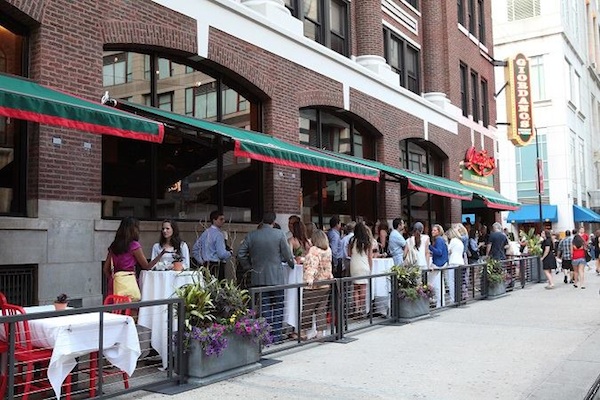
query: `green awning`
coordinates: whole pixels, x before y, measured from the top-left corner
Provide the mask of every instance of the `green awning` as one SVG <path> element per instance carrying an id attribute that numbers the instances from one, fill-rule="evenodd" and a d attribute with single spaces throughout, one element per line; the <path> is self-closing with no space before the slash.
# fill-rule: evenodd
<path id="1" fill-rule="evenodd" d="M 341 176 L 369 180 L 378 182 L 380 173 L 378 169 L 373 168 L 358 163 L 345 161 L 297 144 L 293 144 L 265 134 L 247 130 L 224 124 L 212 122 L 174 113 L 160 109 L 122 101 L 118 100 L 116 106 L 132 112 L 138 112 L 146 116 L 158 119 L 167 123 L 182 125 L 186 127 L 220 135 L 231 139 L 234 143 L 234 156 L 243 157 L 266 162 Z"/>
<path id="2" fill-rule="evenodd" d="M 11 75 L 0 74 L 0 116 L 8 117 L 36 122 L 44 124 L 66 127 L 99 134 L 106 134 L 161 143 L 164 133 L 164 126 L 160 123 L 93 102 L 46 87 L 24 78 Z"/>
<path id="3" fill-rule="evenodd" d="M 499 193 L 492 189 L 485 188 L 478 186 L 472 185 L 467 183 L 463 183 L 463 187 L 464 186 L 473 192 L 474 197 L 481 199 L 487 207 L 495 209 L 502 210 L 512 211 L 516 210 L 521 206 L 520 203 L 510 200 L 506 198 Z"/>
<path id="4" fill-rule="evenodd" d="M 407 179 L 408 189 L 463 200 L 471 200 L 473 193 L 462 185 L 454 181 L 442 177 L 400 169 L 389 166 L 377 161 L 364 159 L 340 153 L 336 153 L 322 150 L 323 152 L 346 160 L 354 162 L 377 169 L 397 179 Z"/>

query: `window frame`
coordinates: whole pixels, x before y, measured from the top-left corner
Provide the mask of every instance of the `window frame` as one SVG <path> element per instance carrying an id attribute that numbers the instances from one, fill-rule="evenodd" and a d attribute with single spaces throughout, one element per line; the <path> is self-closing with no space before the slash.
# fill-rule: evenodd
<path id="1" fill-rule="evenodd" d="M 318 22 L 308 17 L 303 12 L 305 0 L 284 0 L 284 4 L 291 14 L 302 22 L 304 27 L 305 19 L 317 27 L 315 41 L 332 50 L 347 57 L 349 56 L 351 46 L 350 42 L 351 38 L 350 29 L 350 4 L 348 0 L 314 0 L 317 4 L 319 8 Z M 344 31 L 342 36 L 332 31 L 331 24 L 331 3 L 338 3 L 342 8 L 345 14 L 341 18 L 344 24 Z M 332 38 L 333 34 L 337 37 L 341 37 L 343 41 L 342 52 L 340 53 L 332 48 Z M 304 36 L 308 37 L 305 32 Z"/>
<path id="2" fill-rule="evenodd" d="M 399 75 L 399 82 L 400 86 L 416 94 L 420 95 L 421 91 L 421 51 L 407 40 L 397 33 L 389 28 L 384 26 L 383 28 L 384 42 L 384 56 L 388 65 L 392 68 L 393 71 Z M 393 41 L 398 45 L 398 57 L 397 61 L 399 68 L 394 67 L 391 62 L 390 47 Z M 414 52 L 416 60 L 416 76 L 409 71 L 407 67 L 407 59 L 410 52 Z M 416 82 L 415 84 L 416 88 L 411 88 L 410 82 Z"/>
<path id="3" fill-rule="evenodd" d="M 486 37 L 486 32 L 485 15 L 484 0 L 477 0 L 477 14 L 478 34 L 478 38 L 479 42 L 485 45 Z"/>
<path id="4" fill-rule="evenodd" d="M 460 78 L 460 87 L 461 103 L 462 115 L 467 118 L 469 114 L 469 69 L 466 63 L 460 62 L 459 66 Z"/>
<path id="5" fill-rule="evenodd" d="M 470 73 L 470 80 L 471 88 L 470 92 L 471 102 L 471 108 L 473 121 L 478 122 L 480 118 L 479 111 L 480 100 L 479 97 L 480 96 L 479 91 L 479 74 L 471 68 Z"/>

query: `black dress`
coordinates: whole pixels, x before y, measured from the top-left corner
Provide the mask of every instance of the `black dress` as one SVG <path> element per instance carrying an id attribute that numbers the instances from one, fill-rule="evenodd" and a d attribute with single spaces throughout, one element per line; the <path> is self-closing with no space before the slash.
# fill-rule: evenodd
<path id="1" fill-rule="evenodd" d="M 545 251 L 546 246 L 550 247 L 550 250 L 547 256 L 542 260 L 543 264 L 543 269 L 545 270 L 549 270 L 554 269 L 557 267 L 556 263 L 556 259 L 554 253 L 554 245 L 551 239 L 552 238 L 547 238 L 543 241 L 542 246 L 542 250 Z"/>

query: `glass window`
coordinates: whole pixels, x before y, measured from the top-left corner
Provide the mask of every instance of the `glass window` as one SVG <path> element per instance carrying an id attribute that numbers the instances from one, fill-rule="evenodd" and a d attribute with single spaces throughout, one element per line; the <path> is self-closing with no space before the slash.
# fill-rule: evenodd
<path id="1" fill-rule="evenodd" d="M 27 161 L 27 122 L 13 118 L 0 117 L 0 215 L 26 215 L 26 183 Z M 18 32 L 7 26 L 0 24 L 0 72 L 21 76 L 27 76 L 27 63 L 24 59 L 28 56 L 27 34 L 24 30 Z"/>
<path id="2" fill-rule="evenodd" d="M 349 37 L 348 27 L 349 3 L 345 0 L 285 0 L 284 3 L 293 15 L 301 20 L 304 26 L 304 36 L 305 36 L 343 55 L 348 55 L 349 49 L 348 37 Z"/>
<path id="3" fill-rule="evenodd" d="M 102 198 L 103 204 L 103 217 L 120 217 L 128 215 L 149 219 L 173 218 L 191 220 L 207 220 L 210 212 L 215 209 L 222 209 L 233 222 L 255 222 L 259 220 L 262 212 L 261 193 L 254 188 L 262 186 L 262 163 L 243 158 L 234 157 L 232 143 L 222 143 L 217 135 L 182 128 L 178 129 L 167 126 L 163 143 L 153 144 L 110 136 L 103 136 Z M 133 83 L 119 86 L 118 98 L 130 97 L 130 102 L 146 104 L 173 112 L 260 131 L 257 118 L 259 103 L 248 99 L 231 87 L 223 83 L 221 76 L 212 76 L 189 65 L 183 65 L 156 55 L 130 53 L 133 61 Z M 150 80 L 149 68 L 152 59 L 156 60 L 159 72 Z M 219 91 L 222 99 L 222 107 L 217 106 Z M 222 149 L 222 163 L 219 162 L 219 148 Z M 161 67 L 165 75 L 168 79 L 161 78 Z"/>
<path id="4" fill-rule="evenodd" d="M 485 44 L 486 39 L 486 35 L 485 30 L 486 29 L 485 22 L 485 13 L 484 4 L 483 0 L 478 0 L 478 19 L 477 17 L 478 23 L 478 37 L 479 41 L 483 44 Z"/>
<path id="5" fill-rule="evenodd" d="M 302 210 L 304 220 L 320 224 L 334 215 L 340 215 L 343 221 L 348 221 L 358 216 L 372 220 L 375 216 L 375 201 L 374 194 L 377 186 L 372 182 L 326 175 L 315 172 L 301 170 L 303 199 Z M 369 134 L 357 123 L 324 110 L 316 109 L 301 109 L 300 113 L 299 128 L 299 140 L 302 144 L 368 159 L 375 159 L 375 138 Z"/>
<path id="6" fill-rule="evenodd" d="M 529 58 L 532 100 L 535 102 L 536 101 L 546 100 L 545 79 L 544 58 L 543 54 L 539 56 L 534 56 Z"/>
<path id="7" fill-rule="evenodd" d="M 517 178 L 517 194 L 519 201 L 525 201 L 528 199 L 537 199 L 538 194 L 537 183 L 537 157 L 535 140 L 533 143 L 520 147 L 515 147 Z M 549 197 L 548 174 L 548 164 L 546 136 L 544 127 L 537 130 L 538 137 L 540 158 L 543 160 L 544 181 L 544 198 Z"/>
<path id="8" fill-rule="evenodd" d="M 461 102 L 461 107 L 463 116 L 467 117 L 469 113 L 469 104 L 468 100 L 469 96 L 468 87 L 468 67 L 464 64 L 460 62 L 460 80 Z"/>
<path id="9" fill-rule="evenodd" d="M 483 78 L 480 83 L 481 91 L 481 98 L 480 102 L 481 106 L 481 118 L 484 126 L 487 127 L 490 122 L 489 113 L 488 94 L 489 96 L 488 87 L 488 82 Z"/>
<path id="10" fill-rule="evenodd" d="M 132 68 L 128 53 L 114 53 L 116 54 L 108 55 L 103 57 L 103 83 L 105 87 L 123 84 L 131 81 L 132 77 Z"/>
<path id="11" fill-rule="evenodd" d="M 475 28 L 476 26 L 476 21 L 475 4 L 475 0 L 468 0 L 468 11 L 467 9 L 468 15 L 467 14 L 468 24 L 468 28 L 470 33 L 474 35 L 476 34 Z"/>
<path id="12" fill-rule="evenodd" d="M 400 77 L 400 85 L 415 93 L 420 94 L 420 53 L 418 49 L 396 34 L 389 29 L 384 28 L 383 32 L 384 38 L 384 51 L 387 62 Z"/>
<path id="13" fill-rule="evenodd" d="M 479 121 L 479 80 L 478 75 L 475 71 L 471 71 L 471 108 L 473 119 L 475 122 Z"/>

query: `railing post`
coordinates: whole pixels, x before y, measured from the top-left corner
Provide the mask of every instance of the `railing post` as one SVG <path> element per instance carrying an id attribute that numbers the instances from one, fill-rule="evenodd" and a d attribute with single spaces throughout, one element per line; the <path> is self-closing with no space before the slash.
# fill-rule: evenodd
<path id="1" fill-rule="evenodd" d="M 332 290 L 332 325 L 336 326 L 337 334 L 337 340 L 342 340 L 344 336 L 344 324 L 345 320 L 344 315 L 344 310 L 346 307 L 346 300 L 345 296 L 346 292 L 345 282 L 343 282 L 342 278 L 336 278 L 334 284 L 334 290 Z"/>
<path id="2" fill-rule="evenodd" d="M 390 318 L 393 322 L 397 322 L 399 318 L 398 311 L 399 307 L 398 300 L 398 283 L 396 275 L 392 274 L 390 277 L 391 282 L 390 293 Z"/>
<path id="3" fill-rule="evenodd" d="M 486 263 L 483 264 L 482 273 L 482 279 L 483 277 L 482 286 L 482 297 L 487 299 L 488 295 L 488 286 L 489 288 L 488 275 L 487 267 Z"/>

